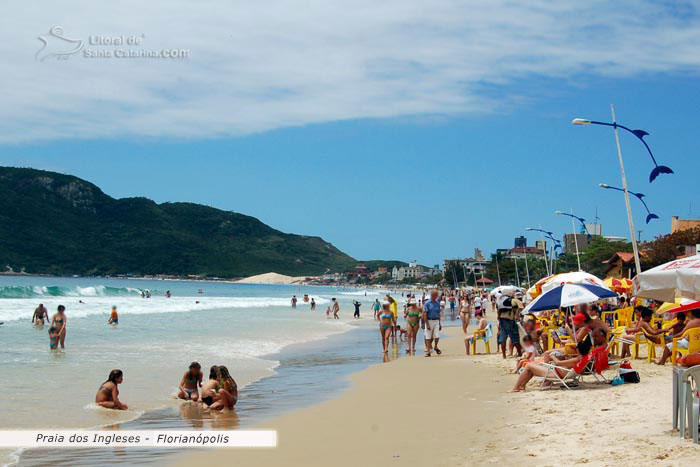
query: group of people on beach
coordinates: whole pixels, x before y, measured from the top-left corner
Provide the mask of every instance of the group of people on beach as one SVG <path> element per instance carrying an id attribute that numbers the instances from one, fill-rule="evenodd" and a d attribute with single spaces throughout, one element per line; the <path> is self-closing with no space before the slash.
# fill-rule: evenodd
<path id="1" fill-rule="evenodd" d="M 238 391 L 237 384 L 230 374 L 226 366 L 222 365 L 215 365 L 210 368 L 209 376 L 207 382 L 203 384 L 203 375 L 200 364 L 196 361 L 191 363 L 188 369 L 184 374 L 179 384 L 177 398 L 184 400 L 202 404 L 203 408 L 218 411 L 226 409 L 233 409 L 238 399 Z M 109 374 L 107 380 L 100 385 L 95 396 L 95 403 L 104 408 L 119 410 L 127 410 L 128 406 L 119 399 L 119 385 L 123 383 L 123 372 L 119 369 L 114 369 Z"/>
<path id="2" fill-rule="evenodd" d="M 65 305 L 59 305 L 56 312 L 50 320 L 49 318 L 47 308 L 42 304 L 40 304 L 34 311 L 32 322 L 35 326 L 43 327 L 44 323 L 49 321 L 50 325 L 48 332 L 49 336 L 49 345 L 51 350 L 56 350 L 60 344 L 61 349 L 65 348 L 65 340 L 67 328 L 67 318 L 65 314 Z"/>

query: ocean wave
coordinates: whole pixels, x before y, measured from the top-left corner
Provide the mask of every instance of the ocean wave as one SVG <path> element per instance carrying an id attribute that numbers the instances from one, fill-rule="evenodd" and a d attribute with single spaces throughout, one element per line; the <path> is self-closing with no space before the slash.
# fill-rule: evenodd
<path id="1" fill-rule="evenodd" d="M 41 296 L 18 298 L 6 298 L 0 301 L 0 321 L 13 321 L 23 319 L 31 319 L 35 308 L 39 304 L 35 301 L 40 299 L 49 311 L 49 316 L 53 314 L 59 304 L 66 306 L 69 317 L 74 318 L 82 318 L 95 315 L 108 315 L 112 306 L 117 306 L 120 314 L 144 314 L 177 313 L 207 310 L 257 308 L 282 307 L 290 307 L 290 299 L 281 297 L 177 297 L 167 298 L 159 296 L 148 299 L 141 299 L 140 294 L 134 295 L 105 295 Z M 313 297 L 319 306 L 328 304 L 331 300 L 321 297 Z M 300 303 L 296 306 L 301 310 L 310 306 L 308 303 Z M 76 299 L 81 296 L 80 302 Z M 81 289 L 93 289 L 91 287 Z"/>
<path id="2" fill-rule="evenodd" d="M 14 299 L 29 298 L 52 297 L 108 297 L 137 296 L 141 296 L 141 289 L 128 287 L 114 287 L 100 285 L 96 286 L 81 287 L 47 286 L 0 286 L 0 299 Z"/>

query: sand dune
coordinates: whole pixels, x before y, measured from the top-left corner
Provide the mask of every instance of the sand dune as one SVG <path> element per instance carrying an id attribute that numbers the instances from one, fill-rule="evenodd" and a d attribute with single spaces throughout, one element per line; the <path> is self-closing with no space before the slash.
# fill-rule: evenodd
<path id="1" fill-rule="evenodd" d="M 273 272 L 252 276 L 237 281 L 238 283 L 251 284 L 278 285 L 302 284 L 307 278 L 306 276 L 294 277 L 280 274 Z"/>

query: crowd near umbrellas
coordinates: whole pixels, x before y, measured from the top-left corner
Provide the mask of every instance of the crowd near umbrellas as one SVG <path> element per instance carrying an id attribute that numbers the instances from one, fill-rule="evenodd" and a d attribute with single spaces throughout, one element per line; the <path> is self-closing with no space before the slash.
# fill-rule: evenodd
<path id="1" fill-rule="evenodd" d="M 563 283 L 556 286 L 543 293 L 525 307 L 521 314 L 535 313 L 559 309 L 563 307 L 567 307 L 594 302 L 600 300 L 611 298 L 617 298 L 618 294 L 605 287 L 588 283 Z"/>
<path id="2" fill-rule="evenodd" d="M 635 295 L 665 302 L 673 302 L 678 297 L 685 298 L 696 301 L 700 301 L 700 254 L 689 257 L 675 260 L 661 265 L 638 274 L 633 281 L 635 288 Z"/>
<path id="3" fill-rule="evenodd" d="M 633 288 L 633 284 L 632 280 L 624 278 L 620 279 L 609 277 L 604 280 L 604 283 L 609 289 L 619 293 L 630 293 Z"/>

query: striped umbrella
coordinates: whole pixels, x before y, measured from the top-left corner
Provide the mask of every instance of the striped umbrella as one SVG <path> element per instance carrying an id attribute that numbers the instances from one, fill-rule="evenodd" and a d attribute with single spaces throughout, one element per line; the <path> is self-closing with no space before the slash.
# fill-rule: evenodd
<path id="1" fill-rule="evenodd" d="M 606 288 L 591 284 L 562 284 L 542 294 L 525 307 L 521 314 L 535 313 L 539 312 L 560 309 L 558 308 L 573 306 L 586 303 L 590 303 L 607 298 L 616 298 L 618 294 Z"/>

